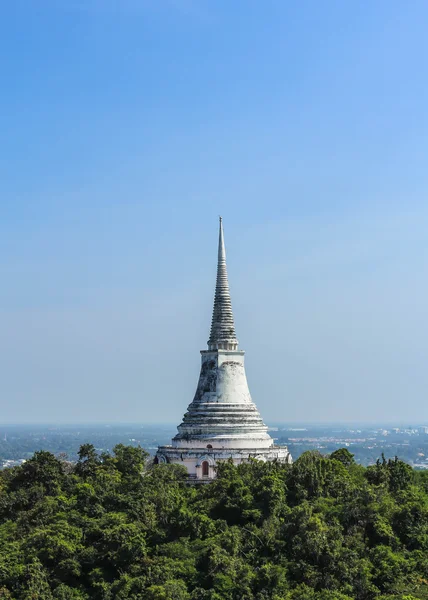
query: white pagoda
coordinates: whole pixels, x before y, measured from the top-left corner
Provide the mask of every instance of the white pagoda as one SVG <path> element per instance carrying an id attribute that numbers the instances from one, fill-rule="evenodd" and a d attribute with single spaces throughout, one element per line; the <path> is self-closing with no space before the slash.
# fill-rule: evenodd
<path id="1" fill-rule="evenodd" d="M 189 472 L 189 479 L 198 480 L 209 480 L 215 478 L 217 463 L 231 458 L 235 464 L 247 461 L 251 458 L 264 461 L 292 462 L 291 456 L 287 448 L 276 446 L 251 397 L 246 378 L 244 363 L 244 351 L 238 349 L 238 341 L 236 336 L 228 281 L 222 220 L 220 216 L 217 276 L 211 331 L 207 350 L 201 350 L 202 362 L 198 385 L 195 395 L 185 414 L 171 445 L 159 447 L 154 462 L 174 463 L 184 465 Z"/>

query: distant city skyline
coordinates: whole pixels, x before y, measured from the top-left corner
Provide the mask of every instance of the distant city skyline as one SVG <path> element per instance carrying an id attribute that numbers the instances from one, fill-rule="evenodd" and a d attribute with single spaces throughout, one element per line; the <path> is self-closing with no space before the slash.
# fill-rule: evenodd
<path id="1" fill-rule="evenodd" d="M 85 424 L 75 426 L 69 425 L 52 427 L 40 425 L 22 426 L 1 426 L 0 431 L 0 469 L 17 465 L 28 459 L 34 452 L 42 449 L 67 458 L 72 461 L 77 461 L 79 447 L 85 443 L 91 443 L 100 452 L 111 452 L 115 445 L 119 443 L 135 446 L 141 446 L 153 456 L 160 444 L 168 443 L 176 430 L 175 426 L 147 426 L 142 427 L 137 424 L 103 426 Z M 280 426 L 273 429 L 272 433 L 277 443 L 286 444 L 292 450 L 295 460 L 306 450 L 315 450 L 327 455 L 339 448 L 348 448 L 358 463 L 366 465 L 375 463 L 383 454 L 388 458 L 398 457 L 418 469 L 428 469 L 428 435 L 426 427 L 414 429 L 391 427 L 385 424 L 375 428 L 365 425 L 359 427 L 315 425 L 303 427 Z"/>
<path id="2" fill-rule="evenodd" d="M 303 4 L 219 0 L 214 3 L 179 0 L 36 2 L 15 1 L 4 5 L 0 25 L 0 64 L 3 75 L 0 117 L 3 144 L 0 151 L 0 423 L 180 422 L 184 408 L 191 402 L 199 369 L 199 351 L 209 339 L 218 215 L 223 215 L 227 239 L 229 278 L 237 336 L 245 357 L 251 394 L 266 422 L 381 423 L 428 424 L 427 231 L 428 227 L 427 114 L 428 83 L 425 74 L 427 3 L 380 0 L 372 5 L 310 0 Z"/>

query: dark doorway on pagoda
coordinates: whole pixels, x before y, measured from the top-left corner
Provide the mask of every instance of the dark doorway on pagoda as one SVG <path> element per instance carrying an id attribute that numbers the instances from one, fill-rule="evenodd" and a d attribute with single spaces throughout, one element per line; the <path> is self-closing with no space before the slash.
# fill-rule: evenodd
<path id="1" fill-rule="evenodd" d="M 202 461 L 202 475 L 203 477 L 207 477 L 209 474 L 209 465 L 208 461 L 204 461 L 203 463 Z"/>

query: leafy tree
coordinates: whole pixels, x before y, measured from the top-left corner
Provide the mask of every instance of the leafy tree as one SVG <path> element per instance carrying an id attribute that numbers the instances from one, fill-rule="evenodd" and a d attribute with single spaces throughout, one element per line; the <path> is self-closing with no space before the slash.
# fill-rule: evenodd
<path id="1" fill-rule="evenodd" d="M 390 459 L 387 461 L 383 453 L 382 454 L 382 460 L 377 460 L 376 465 L 367 468 L 366 473 L 366 477 L 371 484 L 378 485 L 387 485 L 392 492 L 408 489 L 414 479 L 414 474 L 411 467 L 396 457 L 394 460 Z"/>
<path id="2" fill-rule="evenodd" d="M 312 499 L 323 496 L 340 496 L 346 494 L 349 490 L 351 479 L 347 470 L 340 460 L 331 460 L 322 456 L 319 452 L 309 451 L 302 454 L 293 466 L 290 472 L 287 481 L 288 491 L 288 497 L 292 503 L 298 503 L 305 499 Z"/>
<path id="3" fill-rule="evenodd" d="M 342 448 L 337 450 L 330 454 L 330 459 L 335 460 L 337 460 L 342 463 L 345 467 L 349 467 L 350 465 L 355 464 L 354 457 L 354 455 L 346 448 Z"/>
<path id="4" fill-rule="evenodd" d="M 40 451 L 35 453 L 33 457 L 27 461 L 19 468 L 15 470 L 13 479 L 9 482 L 10 489 L 14 490 L 25 489 L 27 490 L 35 485 L 41 490 L 43 494 L 54 495 L 58 493 L 65 478 L 61 461 L 59 461 L 52 453 L 45 451 Z"/>
<path id="5" fill-rule="evenodd" d="M 75 470 L 77 475 L 79 475 L 83 479 L 94 477 L 101 462 L 101 461 L 93 445 L 88 443 L 81 445 L 78 454 L 79 458 Z"/>

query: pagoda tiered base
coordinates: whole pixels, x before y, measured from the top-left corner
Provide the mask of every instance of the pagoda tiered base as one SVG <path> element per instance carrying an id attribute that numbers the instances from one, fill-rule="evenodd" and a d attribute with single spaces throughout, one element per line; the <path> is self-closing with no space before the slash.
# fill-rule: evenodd
<path id="1" fill-rule="evenodd" d="M 259 448 L 255 450 L 254 448 L 211 448 L 204 447 L 180 448 L 168 445 L 159 447 L 156 457 L 157 462 L 162 463 L 169 463 L 180 464 L 186 467 L 189 475 L 189 480 L 206 481 L 214 479 L 216 475 L 216 465 L 222 461 L 232 460 L 233 464 L 238 465 L 251 459 L 259 460 L 264 462 L 271 461 L 277 461 L 283 463 L 292 463 L 291 455 L 287 447 L 275 446 L 268 448 Z"/>

